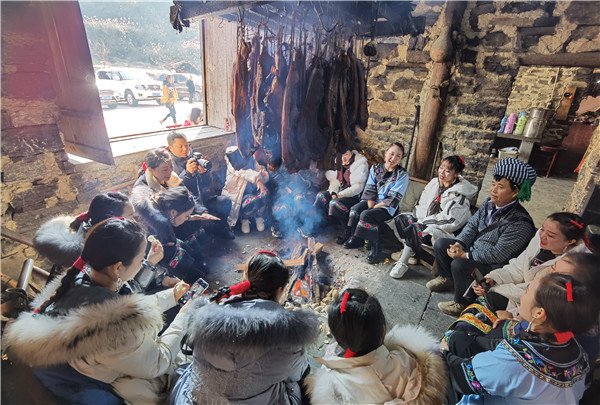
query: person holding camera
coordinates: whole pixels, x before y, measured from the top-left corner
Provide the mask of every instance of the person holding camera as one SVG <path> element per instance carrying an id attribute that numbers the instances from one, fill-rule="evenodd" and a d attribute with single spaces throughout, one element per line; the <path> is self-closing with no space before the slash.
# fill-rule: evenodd
<path id="1" fill-rule="evenodd" d="M 231 240 L 235 238 L 233 233 L 227 224 L 226 219 L 230 212 L 232 204 L 231 200 L 226 197 L 214 195 L 210 193 L 210 187 L 211 181 L 210 170 L 212 166 L 212 162 L 206 158 L 203 154 L 193 151 L 184 134 L 177 132 L 171 132 L 167 138 L 168 145 L 167 152 L 170 156 L 173 164 L 173 171 L 182 179 L 183 183 L 194 196 L 214 215 L 220 219 L 214 226 L 215 233 L 224 238 Z"/>

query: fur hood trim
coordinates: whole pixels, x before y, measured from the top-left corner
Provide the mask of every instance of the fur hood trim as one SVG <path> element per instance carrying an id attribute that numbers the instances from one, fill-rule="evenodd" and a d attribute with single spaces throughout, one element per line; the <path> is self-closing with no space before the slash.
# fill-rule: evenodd
<path id="1" fill-rule="evenodd" d="M 363 375 L 359 368 L 354 372 L 348 370 L 357 367 L 368 367 L 381 360 L 381 353 L 401 352 L 415 359 L 420 377 L 419 389 L 417 396 L 409 402 L 414 405 L 440 405 L 444 403 L 447 382 L 444 361 L 438 352 L 438 341 L 425 329 L 411 325 L 395 326 L 385 337 L 384 345 L 364 356 L 353 358 L 329 357 L 322 359 L 316 357 L 316 360 L 328 366 L 316 369 L 314 373 L 308 376 L 304 381 L 314 403 L 322 404 L 337 403 L 346 395 L 353 398 L 352 391 L 358 389 L 350 383 L 355 379 L 368 375 L 377 378 L 384 378 L 373 370 L 368 371 Z M 385 404 L 405 403 L 399 398 L 393 398 Z M 411 375 L 411 370 L 401 370 L 404 377 Z M 365 401 L 366 397 L 356 392 L 356 396 Z"/>
<path id="2" fill-rule="evenodd" d="M 216 356 L 243 351 L 248 356 L 259 355 L 273 348 L 283 346 L 305 346 L 311 343 L 316 339 L 318 332 L 318 317 L 314 312 L 306 310 L 286 310 L 276 302 L 259 299 L 223 305 L 219 304 L 208 304 L 197 310 L 190 308 L 190 314 L 188 330 L 190 334 L 190 341 L 195 351 L 208 352 Z"/>
<path id="3" fill-rule="evenodd" d="M 439 339 L 434 338 L 430 332 L 423 328 L 412 325 L 406 325 L 400 326 L 396 325 L 386 336 L 384 344 L 392 351 L 395 347 L 399 346 L 412 353 L 417 359 L 422 380 L 421 389 L 418 396 L 414 401 L 414 405 L 423 405 L 444 404 L 447 383 L 445 362 L 439 353 Z"/>
<path id="4" fill-rule="evenodd" d="M 66 271 L 50 281 L 38 295 L 37 294 L 30 304 L 31 309 L 34 310 L 38 308 L 49 299 L 53 296 L 56 291 L 60 286 L 65 275 L 66 275 Z"/>
<path id="5" fill-rule="evenodd" d="M 120 296 L 98 303 L 89 305 L 71 310 L 68 314 L 61 316 L 38 315 L 30 312 L 21 314 L 4 332 L 3 346 L 16 358 L 32 367 L 45 367 L 87 358 L 109 352 L 119 352 L 129 349 L 133 350 L 141 344 L 147 334 L 156 336 L 163 325 L 162 312 L 158 306 L 154 297 L 137 294 Z"/>
<path id="6" fill-rule="evenodd" d="M 75 217 L 67 216 L 58 216 L 48 221 L 41 226 L 36 233 L 33 240 L 34 247 L 39 253 L 47 258 L 53 263 L 67 267 L 71 266 L 78 257 L 82 251 L 85 233 L 73 232 L 69 226 Z"/>
<path id="7" fill-rule="evenodd" d="M 148 229 L 148 234 L 155 234 L 161 243 L 170 242 L 174 242 L 176 238 L 173 229 L 168 219 L 155 205 L 152 198 L 155 193 L 150 187 L 141 183 L 133 188 L 130 199 L 135 209 L 135 217 L 145 224 Z"/>

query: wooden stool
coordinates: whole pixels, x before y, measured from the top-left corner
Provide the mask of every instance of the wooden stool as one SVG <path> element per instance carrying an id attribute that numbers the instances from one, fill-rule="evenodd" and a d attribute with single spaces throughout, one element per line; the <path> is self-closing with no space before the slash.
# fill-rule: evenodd
<path id="1" fill-rule="evenodd" d="M 548 178 L 557 156 L 560 151 L 567 150 L 566 148 L 562 147 L 544 146 L 540 146 L 540 151 L 544 152 L 553 153 L 553 156 L 551 162 L 549 166 L 546 174 L 546 178 Z"/>

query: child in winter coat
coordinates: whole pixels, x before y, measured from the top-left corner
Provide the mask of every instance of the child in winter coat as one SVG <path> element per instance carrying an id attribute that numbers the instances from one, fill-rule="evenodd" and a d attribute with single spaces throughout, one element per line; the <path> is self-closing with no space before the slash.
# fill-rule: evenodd
<path id="1" fill-rule="evenodd" d="M 395 327 L 386 335 L 385 317 L 377 299 L 360 289 L 348 289 L 334 300 L 329 309 L 328 320 L 329 327 L 337 342 L 328 348 L 326 357 L 315 359 L 324 365 L 305 379 L 312 404 L 332 404 L 336 403 L 355 404 L 375 404 L 409 402 L 413 404 L 442 404 L 445 391 L 445 373 L 443 361 L 436 352 L 436 339 L 423 329 L 413 326 Z"/>

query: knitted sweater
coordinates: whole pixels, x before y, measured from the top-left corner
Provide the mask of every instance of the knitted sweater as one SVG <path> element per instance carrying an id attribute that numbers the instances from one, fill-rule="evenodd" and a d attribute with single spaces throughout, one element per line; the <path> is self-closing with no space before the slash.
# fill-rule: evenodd
<path id="1" fill-rule="evenodd" d="M 488 198 L 466 224 L 462 231 L 456 239 L 465 246 L 465 250 L 469 252 L 469 257 L 477 262 L 490 265 L 494 268 L 502 267 L 511 259 L 523 251 L 535 234 L 535 229 L 532 218 L 523 206 L 517 201 L 509 208 L 495 216 L 490 226 L 502 220 L 502 225 L 480 235 L 481 231 L 488 227 L 485 222 L 487 214 Z"/>

